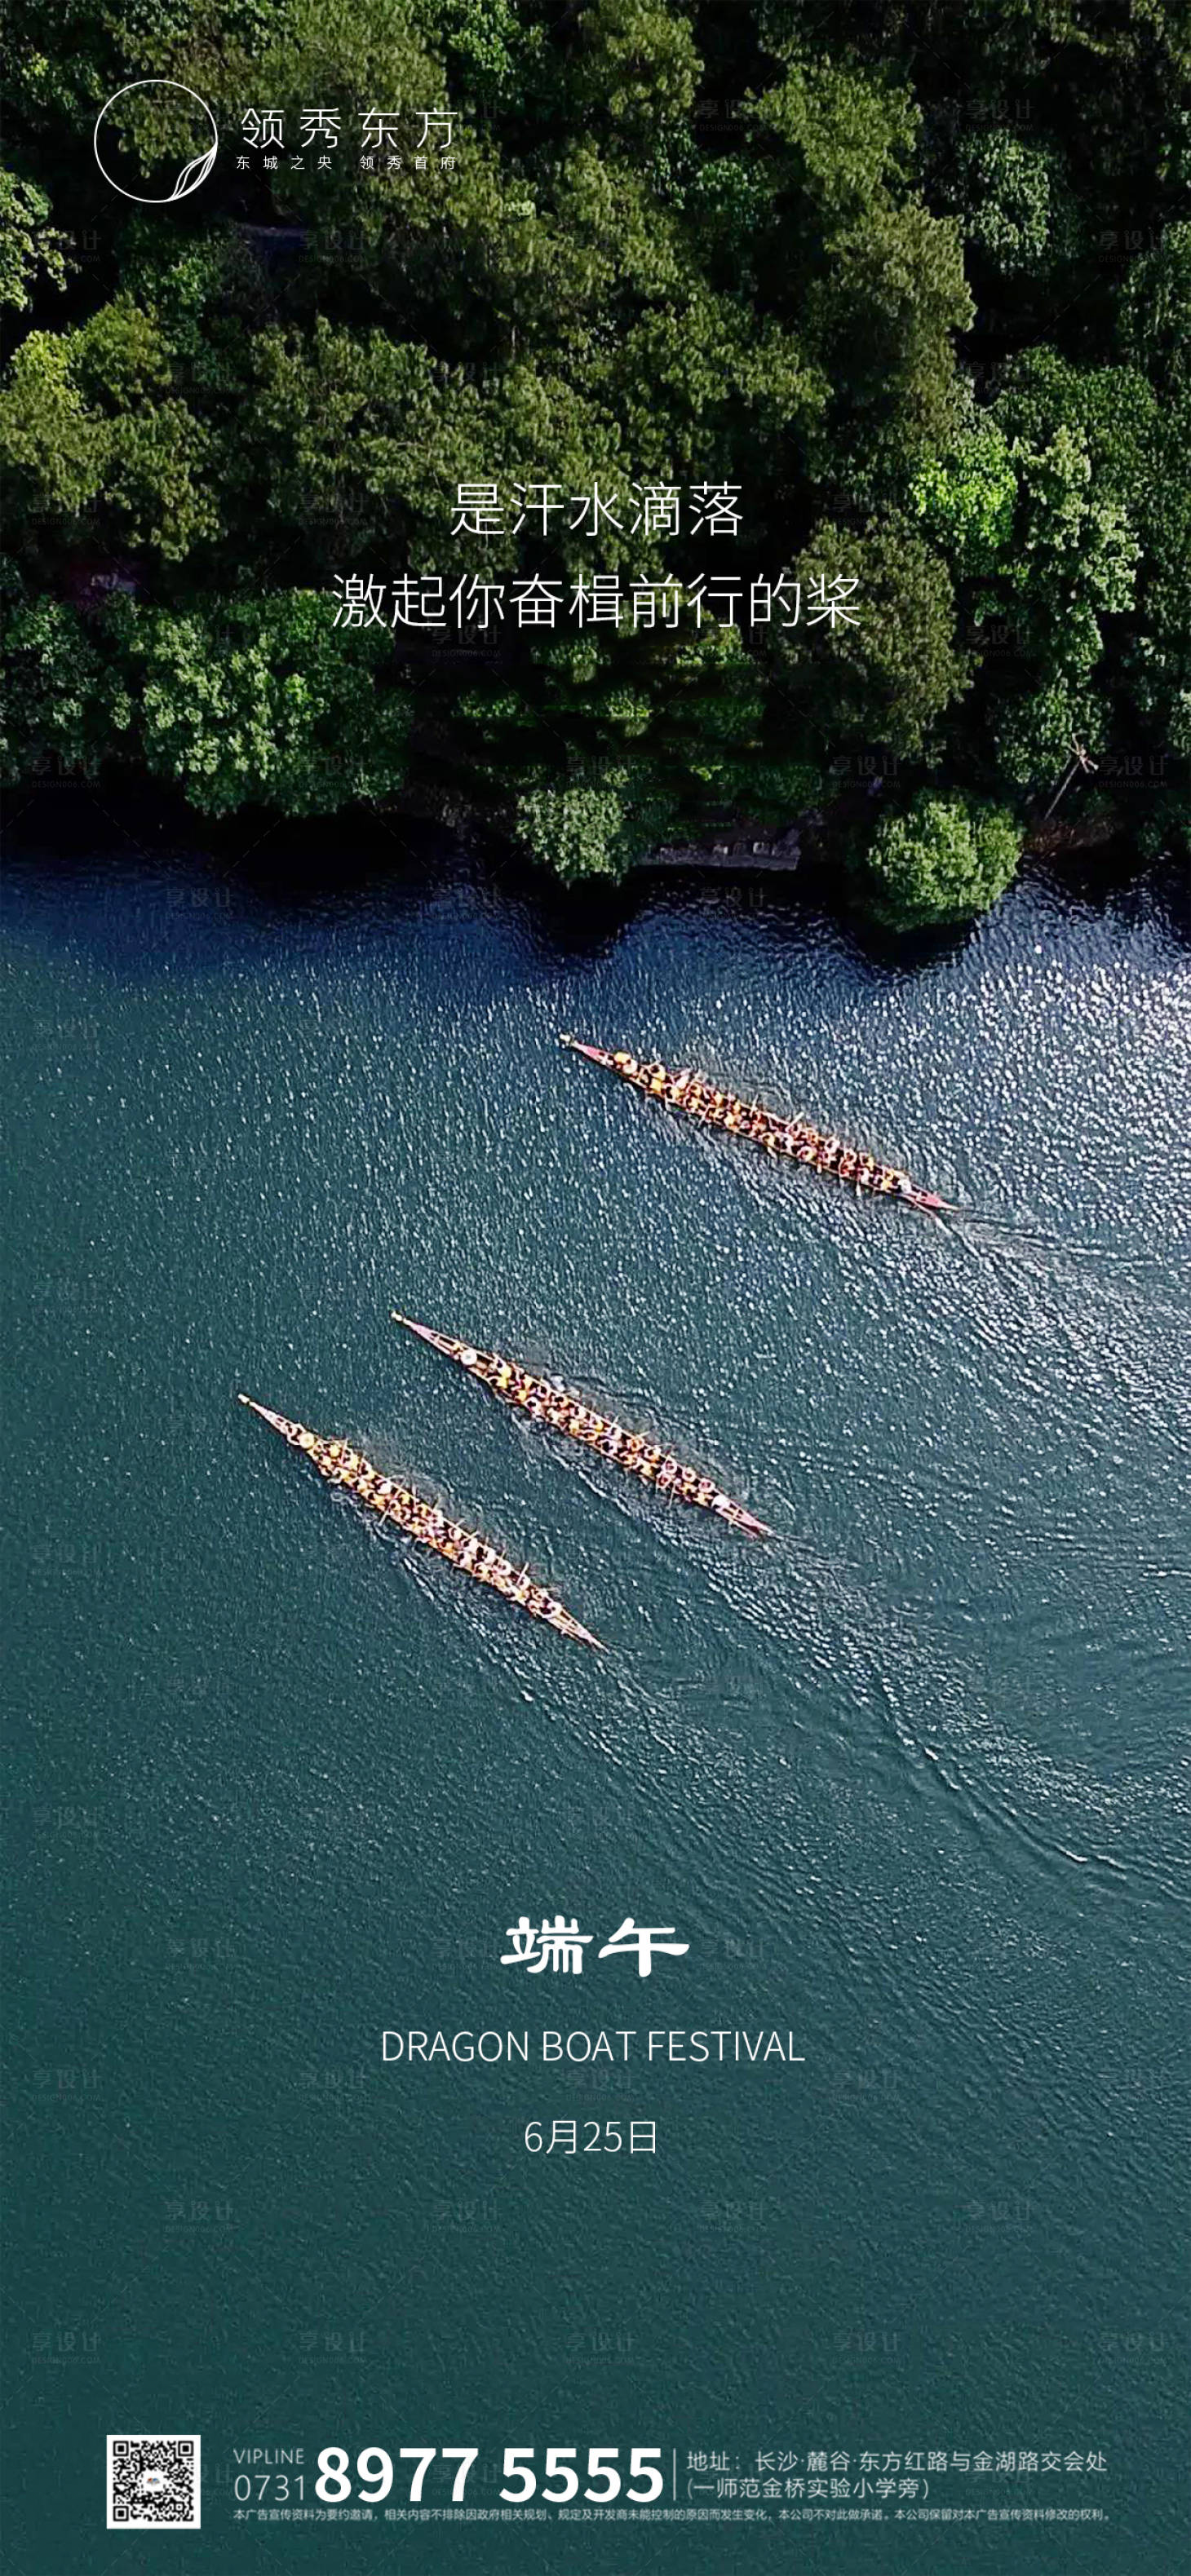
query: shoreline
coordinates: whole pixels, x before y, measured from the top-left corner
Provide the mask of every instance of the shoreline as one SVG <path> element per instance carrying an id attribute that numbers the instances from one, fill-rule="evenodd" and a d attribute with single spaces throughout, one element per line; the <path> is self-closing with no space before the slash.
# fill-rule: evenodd
<path id="1" fill-rule="evenodd" d="M 911 943 L 977 926 L 984 914 L 934 933 L 909 927 L 900 933 L 870 920 L 859 904 L 843 846 L 849 828 L 870 808 L 871 791 L 847 790 L 826 809 L 812 808 L 776 828 L 741 817 L 692 839 L 662 843 L 615 876 L 597 874 L 569 880 L 527 857 L 502 819 L 444 795 L 413 788 L 376 805 L 342 807 L 328 813 L 291 816 L 248 804 L 218 816 L 204 815 L 172 786 L 131 769 L 86 776 L 56 769 L 9 786 L 7 816 L 10 860 L 22 829 L 53 842 L 46 820 L 56 806 L 65 824 L 61 847 L 93 842 L 93 832 L 79 827 L 85 808 L 98 812 L 116 844 L 150 859 L 155 841 L 225 872 L 280 878 L 291 870 L 295 890 L 319 876 L 319 845 L 350 839 L 349 875 L 383 873 L 386 842 L 394 880 L 427 857 L 422 835 L 449 835 L 458 857 L 484 867 L 496 881 L 515 882 L 544 901 L 574 909 L 644 891 L 654 881 L 693 879 L 799 885 L 811 899 L 882 939 Z M 1110 809 L 1025 822 L 1020 861 L 1062 867 L 1065 862 L 1140 876 L 1177 855 L 1173 848 L 1154 857 L 1137 846 L 1135 817 L 1119 802 Z"/>

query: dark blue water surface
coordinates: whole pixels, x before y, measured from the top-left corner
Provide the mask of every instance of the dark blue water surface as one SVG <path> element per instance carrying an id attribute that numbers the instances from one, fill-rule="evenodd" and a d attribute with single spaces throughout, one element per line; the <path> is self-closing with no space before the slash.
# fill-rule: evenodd
<path id="1" fill-rule="evenodd" d="M 442 2570 L 1056 2569 L 1171 2576 L 1182 2530 L 1186 2325 L 1181 2176 L 1186 1878 L 1188 948 L 1165 884 L 1085 897 L 1035 877 L 971 937 L 910 964 L 874 958 L 784 890 L 674 885 L 582 927 L 444 852 L 354 885 L 330 833 L 323 889 L 294 900 L 96 823 L 93 850 L 17 849 L 6 892 L 8 1392 L 5 1491 L 20 1569 L 5 1658 L 13 1711 L 8 2563 L 21 2576 L 104 2570 Z M 233 2446 L 305 2445 L 308 2505 L 322 2446 L 479 2445 L 467 2502 L 498 2505 L 505 2444 L 660 2446 L 669 2496 L 766 2523 L 235 2523 Z M 696 1064 L 892 1155 L 966 1211 L 938 1222 L 868 1203 L 657 1111 L 556 1045 L 561 1028 Z M 679 1511 L 511 1416 L 388 1320 L 393 1306 L 557 1372 L 715 1473 L 775 1527 L 764 1547 Z M 598 1659 L 359 1520 L 232 1399 L 241 1388 L 401 1471 L 545 1576 L 608 1646 Z M 789 2031 L 804 2065 L 381 2066 L 380 2031 L 543 2028 Z M 103 2529 L 103 2436 L 137 2429 L 202 2432 L 207 2480 L 202 2536 L 151 2540 Z M 782 2522 L 807 2499 L 745 2491 L 762 2458 L 848 2455 L 832 2504 L 887 2520 Z M 929 2506 L 1100 2509 L 1102 2523 L 899 2521 L 906 2456 L 947 2451 Z M 581 1979 L 500 1966 L 508 1925 L 561 1910 L 594 1936 Z M 655 2120 L 657 2154 L 526 2154 L 527 2122 Z M 629 1914 L 690 1943 L 651 1977 L 595 1951 Z M 1012 2452 L 1038 2469 L 950 2466 Z M 1105 2471 L 1040 2465 L 1103 2452 Z"/>

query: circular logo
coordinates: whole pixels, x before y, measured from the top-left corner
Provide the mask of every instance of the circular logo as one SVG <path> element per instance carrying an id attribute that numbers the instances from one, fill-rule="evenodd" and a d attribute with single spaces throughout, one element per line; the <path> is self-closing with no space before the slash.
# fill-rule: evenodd
<path id="1" fill-rule="evenodd" d="M 93 148 L 97 165 L 108 184 L 124 197 L 143 204 L 160 205 L 175 203 L 195 192 L 208 176 L 217 155 L 219 136 L 214 115 L 208 103 L 186 85 L 164 79 L 146 79 L 125 85 L 110 98 L 100 110 L 93 133 Z M 171 187 L 162 194 L 151 195 L 124 185 L 106 165 L 101 152 L 101 130 L 107 117 L 120 100 L 134 92 L 151 89 L 173 91 L 201 110 L 210 127 L 212 139 L 207 147 L 184 164 Z"/>

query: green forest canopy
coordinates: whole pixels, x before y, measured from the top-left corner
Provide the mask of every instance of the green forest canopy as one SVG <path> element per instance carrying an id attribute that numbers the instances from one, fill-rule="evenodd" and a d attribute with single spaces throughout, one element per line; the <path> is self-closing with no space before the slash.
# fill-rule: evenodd
<path id="1" fill-rule="evenodd" d="M 1191 26 L 1182 0 L 970 0 L 950 11 L 922 0 L 496 0 L 12 0 L 6 44 L 8 167 L 0 176 L 0 291 L 10 328 L 1 390 L 10 777 L 122 759 L 217 815 L 256 802 L 299 816 L 407 791 L 488 811 L 566 877 L 617 872 L 661 837 L 734 819 L 783 822 L 875 768 L 886 780 L 863 870 L 882 917 L 907 923 L 970 916 L 1009 881 L 1024 832 L 1083 756 L 1148 848 L 1179 831 L 1191 733 Z M 586 581 L 597 571 L 632 580 L 777 579 L 855 601 L 857 617 L 737 626 L 558 622 L 555 631 L 334 625 L 344 577 Z M 211 103 L 222 141 L 212 176 L 180 202 L 137 206 L 104 183 L 90 149 L 96 113 L 124 84 L 165 79 Z M 740 487 L 734 537 L 569 528 L 566 517 L 487 538 L 450 533 L 460 482 L 621 494 L 646 485 Z M 156 195 L 210 133 L 154 87 L 116 103 L 104 136 Z M 361 114 L 394 110 L 402 144 L 361 167 Z M 340 115 L 339 141 L 292 166 L 303 110 Z M 245 138 L 248 110 L 282 115 L 282 150 Z M 415 150 L 427 112 L 450 110 L 451 146 Z"/>

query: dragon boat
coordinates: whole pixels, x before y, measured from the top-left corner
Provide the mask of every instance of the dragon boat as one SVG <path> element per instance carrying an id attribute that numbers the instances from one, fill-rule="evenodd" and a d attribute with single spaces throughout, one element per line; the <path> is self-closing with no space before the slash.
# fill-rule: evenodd
<path id="1" fill-rule="evenodd" d="M 434 1330 L 396 1312 L 392 1317 L 444 1356 L 458 1363 L 500 1400 L 525 1413 L 529 1419 L 555 1429 L 672 1498 L 710 1511 L 737 1530 L 759 1537 L 771 1535 L 765 1524 L 706 1477 L 637 1434 L 602 1416 L 577 1395 L 557 1387 L 514 1362 Z"/>
<path id="2" fill-rule="evenodd" d="M 874 1195 L 893 1198 L 928 1213 L 944 1212 L 948 1203 L 915 1182 L 904 1170 L 850 1147 L 833 1134 L 824 1134 L 804 1119 L 784 1116 L 714 1086 L 707 1078 L 686 1069 L 674 1073 L 658 1060 L 640 1060 L 622 1049 L 613 1052 L 583 1042 L 570 1035 L 563 1035 L 560 1043 L 629 1082 L 644 1095 L 699 1119 L 702 1123 L 745 1138 L 771 1154 L 783 1156 Z"/>
<path id="3" fill-rule="evenodd" d="M 474 1532 L 447 1518 L 437 1507 L 394 1479 L 387 1478 L 342 1440 L 329 1440 L 242 1394 L 238 1398 L 313 1464 L 326 1482 L 342 1487 L 399 1531 L 567 1637 L 599 1650 L 601 1642 L 574 1618 L 562 1603 Z"/>

